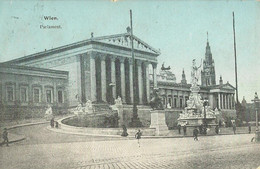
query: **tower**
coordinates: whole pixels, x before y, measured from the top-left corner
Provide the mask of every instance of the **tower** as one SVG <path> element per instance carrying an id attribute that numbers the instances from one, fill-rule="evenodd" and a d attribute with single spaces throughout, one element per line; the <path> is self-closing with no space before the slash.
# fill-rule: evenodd
<path id="1" fill-rule="evenodd" d="M 182 74 L 182 78 L 181 83 L 183 84 L 187 84 L 186 76 L 183 68 Z"/>
<path id="2" fill-rule="evenodd" d="M 201 72 L 201 84 L 202 86 L 206 86 L 215 85 L 216 83 L 215 67 L 214 60 L 212 57 L 212 55 L 208 40 L 208 31 L 207 33 L 207 42 L 206 49 L 205 58 L 203 62 L 203 70 Z"/>

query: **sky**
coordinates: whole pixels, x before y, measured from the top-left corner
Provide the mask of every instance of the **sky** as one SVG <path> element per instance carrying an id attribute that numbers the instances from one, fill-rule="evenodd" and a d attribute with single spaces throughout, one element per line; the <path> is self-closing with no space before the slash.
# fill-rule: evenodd
<path id="1" fill-rule="evenodd" d="M 162 54 L 158 57 L 159 69 L 164 61 L 166 66 L 171 66 L 171 70 L 176 76 L 178 82 L 180 82 L 182 71 L 184 68 L 188 82 L 190 81 L 190 76 L 192 60 L 196 58 L 198 66 L 205 55 L 205 50 L 207 39 L 207 31 L 213 58 L 215 62 L 216 76 L 217 84 L 221 74 L 225 84 L 227 81 L 235 87 L 234 43 L 233 34 L 233 22 L 232 13 L 234 10 L 235 16 L 236 42 L 237 54 L 239 100 L 241 101 L 244 95 L 248 103 L 253 99 L 255 91 L 260 93 L 260 26 L 260 1 L 191 1 L 182 1 L 158 0 L 147 1 L 143 0 L 139 1 L 135 0 L 118 0 L 114 2 L 110 0 L 82 1 L 78 0 L 64 1 L 48 1 L 44 0 L 32 1 L 16 1 L 6 0 L 0 2 L 0 62 L 3 62 L 20 57 L 53 48 L 90 38 L 92 31 L 95 37 L 122 33 L 126 33 L 126 27 L 129 26 L 129 10 L 132 9 L 133 15 L 133 33 L 138 37 L 153 47 L 160 50 Z M 60 25 L 63 29 L 41 29 L 39 25 Z M 50 16 L 57 17 L 59 20 L 49 21 L 44 20 L 43 16 Z"/>

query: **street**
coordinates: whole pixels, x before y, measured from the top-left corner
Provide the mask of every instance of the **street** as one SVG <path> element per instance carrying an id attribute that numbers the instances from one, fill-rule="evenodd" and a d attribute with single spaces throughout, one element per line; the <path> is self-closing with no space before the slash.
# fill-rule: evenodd
<path id="1" fill-rule="evenodd" d="M 183 138 L 145 139 L 141 139 L 139 148 L 137 140 L 124 138 L 120 139 L 116 138 L 110 138 L 69 135 L 52 132 L 46 129 L 47 125 L 43 125 L 31 126 L 14 129 L 10 132 L 26 134 L 27 140 L 12 144 L 8 147 L 0 147 L 1 155 L 0 164 L 0 168 L 6 169 L 49 168 L 79 168 L 83 169 L 88 168 L 144 168 L 148 169 L 153 168 L 239 168 L 256 168 L 260 166 L 260 145 L 255 143 L 251 143 L 250 140 L 255 135 L 251 134 L 231 135 L 199 137 L 199 141 L 194 141 L 192 137 Z"/>

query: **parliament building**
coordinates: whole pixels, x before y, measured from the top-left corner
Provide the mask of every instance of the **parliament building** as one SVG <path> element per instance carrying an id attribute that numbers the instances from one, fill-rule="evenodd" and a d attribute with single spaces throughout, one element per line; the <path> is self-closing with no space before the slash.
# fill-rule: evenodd
<path id="1" fill-rule="evenodd" d="M 157 59 L 160 55 L 160 51 L 152 47 L 137 37 L 133 35 L 135 63 L 132 62 L 130 35 L 129 29 L 127 33 L 98 37 L 94 37 L 92 33 L 89 39 L 56 48 L 48 50 L 5 62 L 0 64 L 0 89 L 1 113 L 8 108 L 20 106 L 22 108 L 30 107 L 37 108 L 42 112 L 50 105 L 60 112 L 64 112 L 68 109 L 76 106 L 80 103 L 84 103 L 89 100 L 96 104 L 113 104 L 115 98 L 121 97 L 125 109 L 130 109 L 133 103 L 133 79 L 136 78 L 136 99 L 140 109 L 149 114 L 150 107 L 149 103 L 154 88 L 159 88 L 160 93 L 163 98 L 166 109 L 170 109 L 176 112 L 180 112 L 185 106 L 190 93 L 190 84 L 187 83 L 184 69 L 183 71 L 182 78 L 180 83 L 176 82 L 176 76 L 169 70 L 161 70 L 157 74 Z M 218 84 L 216 84 L 216 79 L 214 62 L 210 49 L 209 42 L 207 42 L 205 57 L 201 74 L 201 88 L 200 92 L 203 98 L 209 100 L 209 105 L 214 108 L 231 113 L 235 112 L 234 94 L 235 88 L 229 83 L 224 84 L 221 76 Z M 133 75 L 133 64 L 135 64 L 135 78 Z"/>

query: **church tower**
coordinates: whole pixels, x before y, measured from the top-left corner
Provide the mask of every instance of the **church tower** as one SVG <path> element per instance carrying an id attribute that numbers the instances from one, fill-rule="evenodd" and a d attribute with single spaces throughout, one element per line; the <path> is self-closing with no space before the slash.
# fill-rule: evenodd
<path id="1" fill-rule="evenodd" d="M 183 68 L 182 74 L 182 78 L 181 83 L 183 84 L 187 84 L 186 76 Z"/>
<path id="2" fill-rule="evenodd" d="M 203 70 L 201 72 L 201 84 L 202 86 L 206 86 L 215 85 L 216 83 L 215 67 L 214 60 L 213 60 L 211 51 L 208 40 L 208 31 L 207 33 L 207 44 L 206 49 L 205 58 L 203 62 Z"/>

